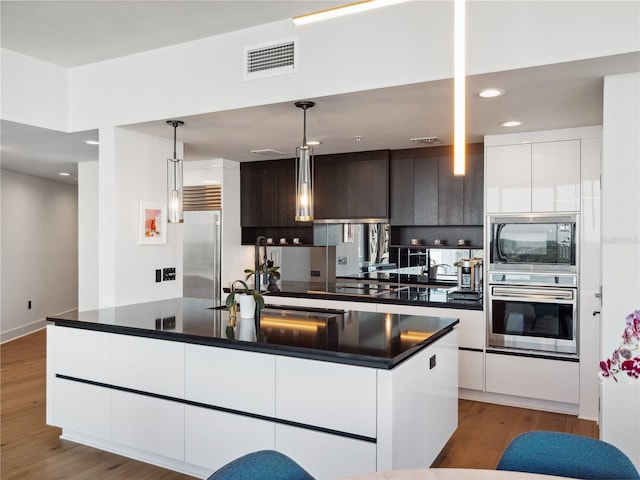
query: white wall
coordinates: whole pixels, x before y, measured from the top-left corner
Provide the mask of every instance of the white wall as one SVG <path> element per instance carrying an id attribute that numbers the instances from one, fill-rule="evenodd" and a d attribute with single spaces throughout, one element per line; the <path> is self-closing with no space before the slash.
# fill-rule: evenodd
<path id="1" fill-rule="evenodd" d="M 49 129 L 64 131 L 68 128 L 69 97 L 68 92 L 68 83 L 69 71 L 65 68 L 58 66 L 4 49 L 2 48 L 0 58 L 1 88 L 0 117 L 4 119 Z"/>
<path id="2" fill-rule="evenodd" d="M 82 226 L 81 233 L 78 237 L 78 258 L 82 259 L 78 266 L 78 310 L 83 311 L 97 308 L 99 301 L 99 279 L 98 275 L 99 255 L 99 214 L 99 200 L 98 183 L 99 167 L 98 162 L 83 162 L 78 165 L 78 224 Z"/>
<path id="3" fill-rule="evenodd" d="M 167 188 L 166 159 L 170 157 L 173 150 L 173 141 L 123 129 L 116 129 L 115 136 L 116 167 L 115 210 L 116 219 L 115 226 L 115 305 L 120 305 L 182 296 L 182 229 L 180 224 L 167 224 L 167 243 L 163 245 L 138 245 L 139 211 L 139 201 L 148 201 L 166 204 Z M 175 266 L 177 273 L 175 281 L 155 283 L 155 270 Z M 177 155 L 182 158 L 182 144 L 179 144 Z"/>
<path id="4" fill-rule="evenodd" d="M 99 291 L 96 305 L 95 290 L 81 291 L 83 309 L 88 309 L 151 301 L 182 296 L 182 230 L 180 225 L 167 224 L 167 243 L 163 245 L 139 245 L 138 240 L 139 214 L 139 201 L 146 201 L 166 204 L 166 160 L 173 150 L 173 141 L 119 128 L 100 128 L 100 157 L 97 177 L 94 170 L 80 172 L 83 189 L 87 189 L 90 204 L 84 205 L 81 211 L 83 221 L 80 226 L 80 234 L 83 239 L 79 255 L 80 268 L 86 278 L 97 277 Z M 177 275 L 175 281 L 155 283 L 155 270 L 175 266 Z M 177 146 L 178 156 L 182 155 L 183 144 L 179 142 Z M 92 190 L 98 192 L 97 202 L 93 195 Z M 98 256 L 97 263 L 94 255 L 97 250 Z"/>
<path id="5" fill-rule="evenodd" d="M 70 69 L 70 130 L 84 130 L 106 123 L 117 125 L 265 104 L 449 78 L 453 72 L 453 7 L 450 1 L 416 1 L 297 28 L 288 20 L 113 60 Z M 638 2 L 621 1 L 571 2 L 484 2 L 468 2 L 467 73 L 471 75 L 637 51 L 640 26 L 640 6 Z M 243 81 L 243 48 L 293 37 L 299 40 L 299 70 L 297 74 L 250 81 Z"/>
<path id="6" fill-rule="evenodd" d="M 602 275 L 603 281 L 601 359 L 606 359 L 620 346 L 626 315 L 640 308 L 640 188 L 640 73 L 605 77 L 604 91 L 602 201 Z M 606 378 L 601 384 L 601 411 L 600 434 L 602 439 L 612 443 L 625 452 L 640 470 L 640 379 L 629 381 L 628 377 L 620 375 L 618 383 Z"/>
<path id="7" fill-rule="evenodd" d="M 63 312 L 77 307 L 78 278 L 77 235 L 77 187 L 11 171 L 2 170 L 1 181 L 1 217 L 2 223 L 1 242 L 1 293 L 0 340 L 6 341 L 44 326 L 45 316 Z M 26 308 L 30 299 L 32 303 L 32 309 Z"/>

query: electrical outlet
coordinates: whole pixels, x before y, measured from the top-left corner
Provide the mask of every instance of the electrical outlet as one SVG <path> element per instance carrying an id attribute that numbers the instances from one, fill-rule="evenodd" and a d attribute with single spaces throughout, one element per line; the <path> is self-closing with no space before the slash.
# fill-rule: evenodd
<path id="1" fill-rule="evenodd" d="M 347 257 L 345 256 L 339 256 L 338 259 L 338 265 L 347 265 Z"/>
<path id="2" fill-rule="evenodd" d="M 176 268 L 174 267 L 169 267 L 167 268 L 163 268 L 162 273 L 162 280 L 165 281 L 172 281 L 176 279 Z"/>
<path id="3" fill-rule="evenodd" d="M 157 282 L 161 282 L 162 280 L 162 273 L 161 269 L 156 269 L 155 272 L 155 281 Z"/>
<path id="4" fill-rule="evenodd" d="M 318 270 L 311 270 L 310 274 L 312 278 L 313 277 L 319 277 L 321 276 L 321 272 Z"/>

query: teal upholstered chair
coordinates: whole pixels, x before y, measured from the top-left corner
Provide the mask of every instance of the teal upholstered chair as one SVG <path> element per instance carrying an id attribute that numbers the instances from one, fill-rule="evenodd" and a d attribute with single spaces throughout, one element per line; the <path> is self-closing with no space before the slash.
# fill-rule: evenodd
<path id="1" fill-rule="evenodd" d="M 285 455 L 276 451 L 270 450 L 262 450 L 245 455 L 234 460 L 213 473 L 207 480 L 315 480 L 312 476 L 292 459 Z"/>
<path id="2" fill-rule="evenodd" d="M 640 479 L 638 472 L 628 457 L 616 447 L 603 441 L 577 435 L 557 432 L 539 431 L 523 433 L 511 441 L 505 450 L 497 466 L 497 470 L 505 470 L 561 476 L 573 478 L 601 480 L 606 479 Z"/>

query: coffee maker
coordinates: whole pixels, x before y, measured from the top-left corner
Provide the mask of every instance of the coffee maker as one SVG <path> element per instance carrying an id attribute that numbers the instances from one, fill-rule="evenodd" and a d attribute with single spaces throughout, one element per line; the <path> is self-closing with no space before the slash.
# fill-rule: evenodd
<path id="1" fill-rule="evenodd" d="M 470 259 L 463 259 L 458 262 L 457 267 L 457 284 L 458 290 L 475 291 L 477 292 L 482 291 L 482 279 L 483 263 L 481 258 L 474 258 Z"/>

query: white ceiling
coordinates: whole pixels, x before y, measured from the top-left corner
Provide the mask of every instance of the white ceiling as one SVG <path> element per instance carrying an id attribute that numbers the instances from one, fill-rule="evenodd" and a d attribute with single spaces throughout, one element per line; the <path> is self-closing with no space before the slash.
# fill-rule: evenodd
<path id="1" fill-rule="evenodd" d="M 2 47 L 66 67 L 86 64 L 284 19 L 344 2 L 298 1 L 2 1 L 0 5 Z M 485 134 L 508 133 L 498 125 L 501 121 L 516 118 L 526 123 L 507 132 L 530 131 L 601 124 L 603 76 L 640 70 L 640 52 L 631 54 L 469 77 L 467 81 L 467 133 L 469 142 L 481 142 Z M 440 81 L 313 99 L 317 105 L 307 113 L 307 138 L 322 141 L 315 154 L 384 149 L 412 148 L 417 146 L 410 138 L 436 135 L 445 145 L 452 142 L 452 81 Z M 241 161 L 273 158 L 250 153 L 253 149 L 273 149 L 291 156 L 302 139 L 302 111 L 295 108 L 293 99 L 286 103 L 180 118 L 186 124 L 178 130 L 178 139 L 185 142 L 185 161 L 224 158 Z M 97 149 L 81 143 L 89 136 L 97 137 L 97 132 L 65 134 L 2 121 L 2 167 L 60 181 L 70 181 L 57 175 L 58 171 L 74 170 L 77 162 L 97 159 Z M 173 130 L 162 118 L 155 122 L 131 125 L 133 129 L 172 139 Z M 508 92 L 504 97 L 486 100 L 473 95 L 477 90 L 489 86 L 500 87 Z"/>

